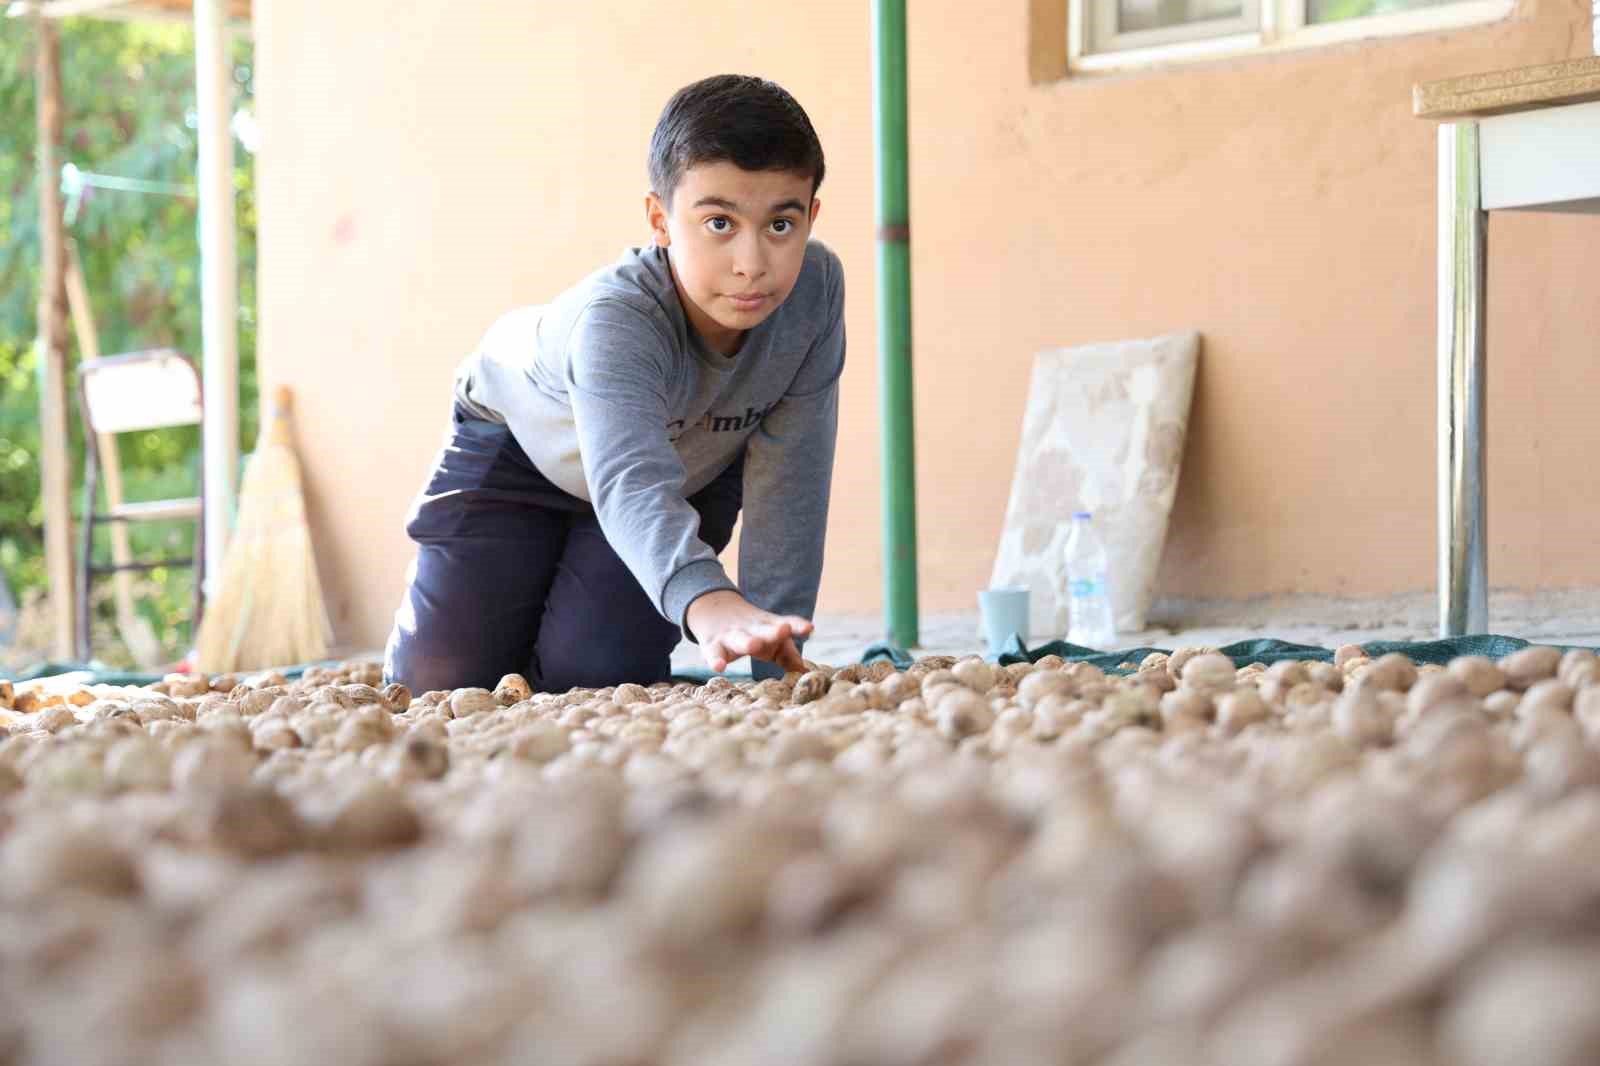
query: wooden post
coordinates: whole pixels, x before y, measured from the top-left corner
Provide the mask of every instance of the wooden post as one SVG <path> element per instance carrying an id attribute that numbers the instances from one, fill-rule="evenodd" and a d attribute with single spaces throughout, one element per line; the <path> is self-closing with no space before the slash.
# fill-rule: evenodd
<path id="1" fill-rule="evenodd" d="M 132 570 L 122 569 L 113 574 L 118 629 L 139 667 L 148 669 L 162 662 L 163 651 L 152 627 L 136 611 Z M 69 238 L 66 242 L 66 289 L 80 365 L 100 358 L 97 329 L 75 241 Z M 124 503 L 117 434 L 102 433 L 95 436 L 99 459 L 99 469 L 107 509 L 112 510 Z M 127 522 L 111 522 L 109 526 L 112 561 L 119 567 L 133 562 L 130 533 Z"/>
<path id="2" fill-rule="evenodd" d="M 238 454 L 237 257 L 235 236 L 234 163 L 231 126 L 233 81 L 228 55 L 229 33 L 225 0 L 196 0 L 193 4 L 198 124 L 198 190 L 200 225 L 203 422 L 204 529 L 207 599 L 214 590 L 225 553 L 236 490 Z"/>
<path id="3" fill-rule="evenodd" d="M 58 30 L 35 7 L 33 18 L 36 35 L 37 146 L 36 153 L 39 187 L 41 278 L 37 317 L 41 389 L 40 396 L 41 474 L 46 560 L 54 622 L 54 657 L 64 661 L 74 654 L 76 613 L 71 504 L 71 483 L 67 391 L 67 337 L 64 233 L 57 156 L 63 133 Z"/>

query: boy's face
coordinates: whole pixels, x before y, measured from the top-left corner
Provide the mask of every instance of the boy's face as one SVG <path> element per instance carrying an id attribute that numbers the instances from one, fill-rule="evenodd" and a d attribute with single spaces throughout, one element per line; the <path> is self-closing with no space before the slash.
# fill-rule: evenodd
<path id="1" fill-rule="evenodd" d="M 728 161 L 699 164 L 687 169 L 674 190 L 670 209 L 655 192 L 646 197 L 647 216 L 657 245 L 670 249 L 669 257 L 680 298 L 693 328 L 714 351 L 733 355 L 746 332 L 769 316 L 791 292 L 804 262 L 806 244 L 820 205 L 814 196 L 811 177 L 787 171 L 747 171 Z"/>

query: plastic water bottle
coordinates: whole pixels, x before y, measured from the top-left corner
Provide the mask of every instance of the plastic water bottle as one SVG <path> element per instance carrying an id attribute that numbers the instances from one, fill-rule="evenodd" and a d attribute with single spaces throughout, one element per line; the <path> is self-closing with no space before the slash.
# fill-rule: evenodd
<path id="1" fill-rule="evenodd" d="M 1100 650 L 1108 650 L 1115 641 L 1116 635 L 1108 585 L 1108 557 L 1092 523 L 1091 512 L 1076 512 L 1073 516 L 1073 526 L 1066 546 L 1065 569 L 1070 614 L 1067 638 L 1071 643 Z"/>

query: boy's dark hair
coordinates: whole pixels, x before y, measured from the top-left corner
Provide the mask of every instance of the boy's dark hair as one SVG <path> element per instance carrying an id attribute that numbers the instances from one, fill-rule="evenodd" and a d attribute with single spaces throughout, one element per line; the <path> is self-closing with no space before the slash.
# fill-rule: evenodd
<path id="1" fill-rule="evenodd" d="M 823 180 L 825 167 L 822 147 L 807 115 L 796 100 L 776 83 L 753 76 L 719 75 L 700 80 L 678 90 L 667 103 L 656 124 L 649 146 L 649 173 L 652 189 L 669 207 L 674 190 L 686 170 L 700 163 L 728 161 L 746 170 L 785 170 L 813 177 L 813 195 Z"/>

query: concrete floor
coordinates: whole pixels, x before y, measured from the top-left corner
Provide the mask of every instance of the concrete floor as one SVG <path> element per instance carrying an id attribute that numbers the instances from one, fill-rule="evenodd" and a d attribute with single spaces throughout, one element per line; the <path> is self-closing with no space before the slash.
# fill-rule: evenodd
<path id="1" fill-rule="evenodd" d="M 1377 601 L 1333 600 L 1315 597 L 1280 597 L 1251 601 L 1190 602 L 1166 601 L 1154 605 L 1146 631 L 1122 636 L 1116 647 L 1219 646 L 1239 640 L 1269 637 L 1330 648 L 1372 640 L 1427 641 L 1437 637 L 1436 598 L 1428 592 Z M 1600 646 L 1600 589 L 1590 588 L 1531 594 L 1513 590 L 1495 590 L 1490 599 L 1490 632 L 1543 643 Z M 857 661 L 865 648 L 883 638 L 884 626 L 882 616 L 823 612 L 816 619 L 817 631 L 804 653 L 810 660 L 838 665 Z M 974 611 L 925 614 L 920 622 L 922 644 L 914 655 L 982 653 L 978 614 Z M 684 642 L 673 653 L 674 668 L 704 667 L 697 646 Z M 1041 644 L 1061 635 L 1036 636 L 1030 643 Z M 734 671 L 749 669 L 747 660 L 734 665 Z"/>

